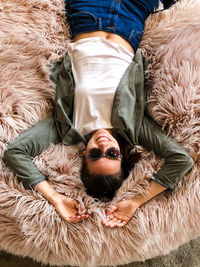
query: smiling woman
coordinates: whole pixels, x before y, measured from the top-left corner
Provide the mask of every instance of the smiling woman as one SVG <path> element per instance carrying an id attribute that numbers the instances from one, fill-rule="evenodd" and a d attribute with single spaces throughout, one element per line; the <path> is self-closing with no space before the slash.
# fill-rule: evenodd
<path id="1" fill-rule="evenodd" d="M 82 169 L 82 176 L 81 178 L 85 185 L 88 190 L 88 193 L 94 196 L 98 194 L 99 195 L 108 195 L 111 199 L 114 195 L 114 192 L 119 188 L 125 178 L 122 176 L 121 165 L 121 158 L 122 158 L 119 145 L 116 139 L 112 135 L 110 130 L 102 129 L 94 132 L 91 137 L 84 152 L 85 159 L 85 163 Z"/>
<path id="2" fill-rule="evenodd" d="M 131 157 L 141 152 L 139 160 L 127 178 L 116 192 L 113 199 L 106 203 L 90 196 L 80 178 L 82 159 L 83 144 L 68 146 L 73 136 L 66 132 L 74 133 L 71 127 L 73 114 L 69 112 L 68 121 L 59 116 L 69 109 L 74 90 L 69 90 L 70 78 L 62 93 L 57 85 L 56 114 L 56 127 L 51 118 L 41 124 L 45 128 L 36 128 L 34 132 L 15 144 L 18 149 L 13 150 L 13 166 L 7 166 L 1 160 L 0 185 L 0 248 L 12 253 L 33 258 L 35 261 L 58 266 L 72 266 L 89 267 L 123 265 L 134 261 L 142 261 L 141 266 L 154 263 L 159 266 L 166 265 L 167 258 L 151 260 L 144 265 L 144 260 L 168 253 L 184 243 L 200 235 L 200 185 L 199 181 L 200 165 L 199 141 L 200 87 L 200 47 L 200 0 L 180 0 L 168 10 L 150 16 L 146 23 L 145 32 L 140 46 L 149 57 L 151 64 L 148 74 L 150 78 L 147 109 L 150 114 L 160 125 L 168 130 L 178 142 L 182 143 L 195 160 L 193 170 L 180 180 L 174 190 L 162 193 L 138 209 L 126 225 L 121 228 L 111 229 L 106 226 L 110 221 L 101 224 L 106 218 L 107 208 L 115 216 L 112 206 L 117 206 L 119 210 L 129 218 L 138 204 L 133 205 L 128 199 L 136 200 L 136 196 L 145 195 L 150 189 L 151 177 L 157 179 L 156 173 L 169 159 L 163 155 L 163 161 L 152 152 L 147 151 L 138 145 L 131 150 L 123 148 L 130 146 L 127 139 L 123 134 L 125 130 L 131 136 L 134 131 L 129 127 L 136 122 L 129 120 L 132 113 L 130 102 L 133 102 L 132 94 L 127 93 L 128 99 L 118 92 L 115 101 L 116 105 L 121 95 L 120 124 L 114 120 L 113 137 L 119 142 L 122 159 L 122 171 L 127 171 L 123 164 L 126 158 L 125 149 L 129 155 L 128 167 L 131 168 Z M 7 0 L 0 2 L 0 33 L 1 77 L 0 81 L 1 101 L 0 114 L 1 152 L 12 147 L 12 143 L 18 134 L 33 124 L 44 119 L 55 98 L 55 89 L 49 81 L 49 64 L 64 57 L 64 52 L 68 45 L 67 30 L 63 34 L 64 21 L 62 16 L 64 0 L 29 1 Z M 199 263 L 199 256 L 193 258 L 195 249 L 191 246 L 191 253 L 182 249 L 175 259 L 173 253 L 168 257 L 169 266 L 178 264 L 197 267 Z M 26 190 L 23 185 L 30 188 L 28 181 L 36 182 L 38 178 L 42 180 L 38 185 L 47 182 L 59 195 L 58 199 L 54 194 L 54 203 L 49 203 L 41 193 L 34 188 Z M 65 83 L 68 76 L 73 78 L 66 56 L 64 60 L 59 62 L 60 70 L 59 79 Z M 66 211 L 67 206 L 67 212 L 77 210 L 77 215 L 87 214 L 84 220 L 71 218 L 60 218 L 61 209 Z M 43 151 L 49 145 L 44 143 L 50 139 L 51 146 L 35 158 L 36 148 Z M 59 133 L 58 144 L 52 146 L 54 130 Z M 18 182 L 12 171 L 20 163 L 17 175 L 23 182 Z M 133 73 L 126 81 L 132 83 L 138 76 Z M 32 159 L 37 168 L 34 173 L 29 163 Z M 124 124 L 124 117 L 128 119 L 128 130 Z M 74 142 L 81 140 L 75 135 Z M 142 144 L 141 137 L 136 144 Z M 139 265 L 139 263 L 133 263 L 129 266 Z M 84 140 L 86 146 L 89 137 Z M 48 181 L 42 181 L 44 175 Z M 139 55 L 136 50 L 135 59 Z M 64 61 L 66 69 L 62 68 Z M 62 109 L 59 101 L 63 103 Z M 108 2 L 103 0 L 98 3 Z M 26 145 L 21 147 L 26 140 Z"/>
<path id="3" fill-rule="evenodd" d="M 87 165 L 88 171 L 89 169 L 90 174 L 101 174 L 105 175 L 106 174 L 110 175 L 111 174 L 115 174 L 119 172 L 121 163 L 120 156 L 120 150 L 119 145 L 116 139 L 110 134 L 108 130 L 104 129 L 105 130 L 99 130 L 94 133 L 88 143 L 85 153 Z M 97 155 L 93 154 L 97 152 Z M 96 149 L 95 151 L 93 150 Z"/>
<path id="4" fill-rule="evenodd" d="M 115 207 L 110 210 L 103 225 L 111 227 L 123 226 L 131 219 L 138 207 L 165 190 L 174 188 L 179 179 L 183 177 L 192 167 L 193 161 L 186 150 L 150 119 L 144 111 L 145 103 L 145 76 L 148 66 L 147 62 L 138 48 L 138 44 L 141 38 L 145 21 L 158 5 L 160 1 L 131 1 L 127 0 L 121 1 L 99 1 L 87 0 L 73 1 L 66 1 L 69 24 L 73 39 L 69 45 L 69 50 L 62 61 L 55 63 L 51 69 L 51 78 L 56 86 L 56 99 L 54 116 L 46 119 L 24 132 L 13 142 L 9 144 L 3 158 L 27 189 L 36 189 L 54 206 L 62 218 L 68 222 L 77 222 L 88 217 L 87 211 L 81 211 L 77 201 L 57 192 L 50 184 L 47 177 L 40 172 L 32 162 L 32 158 L 40 154 L 52 144 L 56 144 L 60 142 L 64 145 L 70 145 L 84 142 L 86 149 L 83 155 L 83 164 L 81 178 L 88 193 L 96 197 L 106 196 L 112 198 L 115 192 L 119 188 L 134 164 L 125 163 L 130 157 L 130 152 L 134 145 L 142 145 L 148 150 L 152 150 L 159 156 L 165 159 L 165 163 L 160 170 L 151 177 L 149 184 L 149 192 L 145 196 L 141 195 L 136 198 L 117 203 Z"/>

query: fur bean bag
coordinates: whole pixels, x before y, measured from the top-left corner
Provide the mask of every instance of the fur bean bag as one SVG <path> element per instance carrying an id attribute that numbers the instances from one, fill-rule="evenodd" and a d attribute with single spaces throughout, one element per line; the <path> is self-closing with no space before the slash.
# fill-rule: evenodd
<path id="1" fill-rule="evenodd" d="M 188 241 L 199 236 L 200 232 L 199 222 L 200 218 L 200 178 L 200 58 L 200 0 L 180 0 L 168 10 L 154 14 L 147 21 L 144 35 L 141 43 L 141 47 L 145 55 L 150 59 L 151 65 L 149 72 L 148 93 L 148 101 L 147 108 L 152 117 L 178 141 L 186 147 L 192 156 L 195 162 L 193 169 L 179 182 L 173 192 L 167 191 L 161 194 L 138 209 L 135 215 L 125 227 L 112 229 L 104 227 L 101 222 L 105 215 L 105 208 L 119 200 L 133 197 L 141 193 L 145 194 L 149 186 L 148 179 L 163 163 L 162 159 L 155 156 L 153 152 L 149 152 L 140 147 L 136 148 L 141 155 L 141 159 L 136 165 L 131 174 L 118 191 L 112 202 L 97 202 L 86 194 L 80 176 L 81 156 L 82 145 L 67 147 L 59 144 L 48 148 L 44 153 L 34 159 L 36 166 L 47 176 L 52 186 L 59 192 L 77 199 L 81 207 L 89 212 L 90 216 L 87 220 L 76 224 L 70 224 L 61 219 L 52 205 L 47 202 L 38 192 L 24 189 L 22 185 L 5 165 L 1 156 L 0 163 L 0 248 L 15 254 L 29 257 L 39 262 L 46 264 L 61 266 L 68 265 L 89 267 L 118 265 L 136 261 L 140 261 L 160 255 L 166 254 Z M 0 93 L 1 100 L 0 113 L 0 152 L 2 156 L 8 142 L 12 140 L 21 132 L 45 117 L 52 111 L 55 94 L 55 90 L 49 79 L 49 65 L 53 62 L 61 59 L 67 49 L 68 33 L 64 18 L 64 0 L 1 0 L 0 5 Z"/>

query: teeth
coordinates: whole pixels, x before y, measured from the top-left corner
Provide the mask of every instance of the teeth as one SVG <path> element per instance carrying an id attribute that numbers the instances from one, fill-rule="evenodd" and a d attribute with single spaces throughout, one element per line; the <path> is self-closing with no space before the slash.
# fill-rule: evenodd
<path id="1" fill-rule="evenodd" d="M 101 140 L 110 140 L 106 137 L 100 137 L 99 136 L 98 141 Z"/>

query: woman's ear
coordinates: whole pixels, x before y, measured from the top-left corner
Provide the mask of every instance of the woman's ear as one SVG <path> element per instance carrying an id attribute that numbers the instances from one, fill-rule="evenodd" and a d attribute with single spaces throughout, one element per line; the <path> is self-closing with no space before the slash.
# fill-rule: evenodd
<path id="1" fill-rule="evenodd" d="M 83 156 L 85 157 L 86 155 L 86 150 L 83 150 L 82 155 Z"/>

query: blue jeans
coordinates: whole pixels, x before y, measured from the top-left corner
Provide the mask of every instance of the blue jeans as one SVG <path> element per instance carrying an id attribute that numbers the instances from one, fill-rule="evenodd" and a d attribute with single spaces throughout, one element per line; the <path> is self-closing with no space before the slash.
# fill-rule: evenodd
<path id="1" fill-rule="evenodd" d="M 117 34 L 121 36 L 131 43 L 131 44 L 136 52 L 139 43 L 141 39 L 143 33 L 144 25 L 146 19 L 154 10 L 158 6 L 159 0 L 65 0 L 66 5 L 67 19 L 70 29 L 69 27 L 71 38 L 72 38 L 77 34 L 82 33 L 96 31 L 100 30 Z"/>

